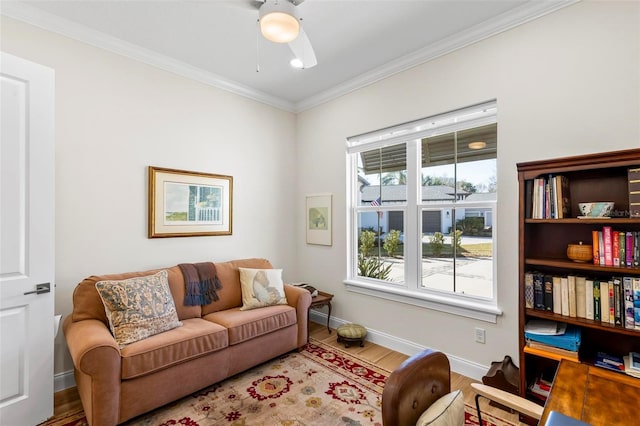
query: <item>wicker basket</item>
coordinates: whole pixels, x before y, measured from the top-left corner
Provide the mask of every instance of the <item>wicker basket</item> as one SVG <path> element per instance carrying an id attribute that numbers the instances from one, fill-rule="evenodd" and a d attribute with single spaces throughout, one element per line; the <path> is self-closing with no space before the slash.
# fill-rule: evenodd
<path id="1" fill-rule="evenodd" d="M 567 249 L 567 257 L 572 260 L 576 262 L 584 263 L 593 260 L 593 250 L 592 245 L 587 245 L 580 242 L 577 244 L 568 244 Z"/>

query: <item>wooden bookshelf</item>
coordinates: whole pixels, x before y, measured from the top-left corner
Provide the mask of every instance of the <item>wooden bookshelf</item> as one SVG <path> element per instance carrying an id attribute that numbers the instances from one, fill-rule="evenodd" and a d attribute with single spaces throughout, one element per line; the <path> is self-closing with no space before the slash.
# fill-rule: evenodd
<path id="1" fill-rule="evenodd" d="M 535 271 L 554 276 L 580 275 L 600 280 L 609 280 L 613 277 L 640 277 L 640 267 L 616 267 L 574 262 L 566 257 L 567 245 L 582 242 L 592 244 L 592 230 L 602 230 L 602 226 L 611 226 L 614 230 L 640 232 L 640 218 L 629 218 L 628 168 L 640 166 L 640 149 L 628 150 L 523 163 L 517 164 L 519 184 L 519 301 L 520 393 L 524 398 L 528 396 L 528 387 L 541 370 L 556 367 L 561 359 L 592 365 L 598 350 L 622 356 L 631 351 L 640 351 L 640 330 L 626 328 L 595 320 L 563 315 L 547 311 L 528 308 L 525 303 L 525 272 Z M 527 346 L 524 333 L 525 325 L 531 318 L 544 319 L 570 324 L 581 329 L 580 361 L 553 352 Z M 533 218 L 529 210 L 533 204 L 531 190 L 534 179 L 544 178 L 561 174 L 568 178 L 570 197 L 570 216 L 559 219 L 543 219 Z M 578 202 L 611 201 L 615 203 L 613 215 L 608 219 L 579 219 Z M 623 374 L 625 381 L 640 386 L 640 380 Z M 617 374 L 602 370 L 604 375 Z"/>
<path id="2" fill-rule="evenodd" d="M 534 309 L 526 308 L 526 318 L 538 318 L 570 324 L 586 328 L 591 328 L 599 330 L 604 330 L 610 333 L 621 334 L 633 337 L 640 337 L 640 331 L 638 330 L 621 327 L 599 321 L 587 319 L 585 318 L 571 317 Z"/>

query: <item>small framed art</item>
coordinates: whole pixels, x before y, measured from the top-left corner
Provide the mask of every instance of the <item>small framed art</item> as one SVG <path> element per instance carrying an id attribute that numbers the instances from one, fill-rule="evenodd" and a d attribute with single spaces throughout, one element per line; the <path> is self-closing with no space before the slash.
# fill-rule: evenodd
<path id="1" fill-rule="evenodd" d="M 332 194 L 315 194 L 306 196 L 306 240 L 307 244 L 314 244 L 332 246 Z"/>
<path id="2" fill-rule="evenodd" d="M 149 238 L 228 235 L 232 234 L 232 200 L 233 178 L 229 176 L 164 168 L 149 166 L 149 185 L 148 200 L 149 204 L 148 233 Z"/>

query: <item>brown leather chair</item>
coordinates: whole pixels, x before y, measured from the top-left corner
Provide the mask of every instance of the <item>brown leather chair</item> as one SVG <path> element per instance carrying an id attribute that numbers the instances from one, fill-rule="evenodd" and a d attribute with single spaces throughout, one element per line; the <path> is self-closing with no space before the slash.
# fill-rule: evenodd
<path id="1" fill-rule="evenodd" d="M 450 364 L 446 355 L 440 352 L 427 349 L 407 359 L 395 370 L 391 373 L 384 387 L 382 397 L 382 418 L 384 426 L 406 426 L 415 425 L 422 414 L 441 397 L 446 395 L 451 391 Z M 493 387 L 478 383 L 472 383 L 471 385 L 476 394 L 476 408 L 478 412 L 478 418 L 481 419 L 479 397 L 482 396 L 506 406 L 535 419 L 541 419 L 543 408 L 528 400 Z"/>
<path id="2" fill-rule="evenodd" d="M 450 366 L 448 358 L 443 353 L 427 349 L 407 359 L 395 370 L 389 376 L 384 387 L 382 397 L 382 418 L 384 426 L 401 426 L 414 425 L 425 410 L 441 397 L 449 393 L 451 385 L 450 376 Z"/>

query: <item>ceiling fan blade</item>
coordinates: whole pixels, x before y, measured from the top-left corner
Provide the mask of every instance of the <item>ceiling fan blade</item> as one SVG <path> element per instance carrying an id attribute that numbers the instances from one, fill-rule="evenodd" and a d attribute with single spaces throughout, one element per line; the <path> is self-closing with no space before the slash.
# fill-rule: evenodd
<path id="1" fill-rule="evenodd" d="M 225 2 L 237 8 L 241 8 L 247 10 L 258 10 L 265 2 L 265 0 L 244 0 L 240 1 L 234 0 L 236 1 L 231 1 Z"/>
<path id="2" fill-rule="evenodd" d="M 304 29 L 300 26 L 300 31 L 298 37 L 292 41 L 288 43 L 289 46 L 296 58 L 300 60 L 302 64 L 301 68 L 305 69 L 310 68 L 317 65 L 317 60 L 312 46 L 308 37 L 304 31 Z"/>
<path id="3" fill-rule="evenodd" d="M 267 0 L 243 0 L 241 3 L 236 0 L 230 3 L 234 3 L 233 4 L 243 3 L 243 6 L 249 8 L 255 9 L 259 9 L 261 6 L 267 2 Z M 287 1 L 294 5 L 295 6 L 297 6 L 304 2 L 304 0 L 279 0 L 282 1 Z M 269 2 L 273 2 L 277 0 L 273 0 Z"/>

